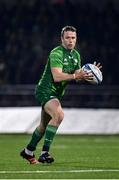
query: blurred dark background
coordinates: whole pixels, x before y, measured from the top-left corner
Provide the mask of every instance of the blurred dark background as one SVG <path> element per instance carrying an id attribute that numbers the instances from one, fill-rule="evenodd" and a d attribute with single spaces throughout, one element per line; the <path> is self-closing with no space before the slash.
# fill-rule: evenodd
<path id="1" fill-rule="evenodd" d="M 72 25 L 76 27 L 78 32 L 78 41 L 77 48 L 81 55 L 82 65 L 89 62 L 92 63 L 95 61 L 101 62 L 103 66 L 103 73 L 104 79 L 102 84 L 97 86 L 86 84 L 76 84 L 72 81 L 67 89 L 66 94 L 63 100 L 63 106 L 68 107 L 84 107 L 88 108 L 92 107 L 97 108 L 119 108 L 119 77 L 118 73 L 119 59 L 118 47 L 119 19 L 119 0 L 43 0 L 0 0 L 0 106 L 36 106 L 37 104 L 33 95 L 35 86 L 40 78 L 47 60 L 47 58 L 49 51 L 60 43 L 60 32 L 62 27 L 66 25 Z"/>

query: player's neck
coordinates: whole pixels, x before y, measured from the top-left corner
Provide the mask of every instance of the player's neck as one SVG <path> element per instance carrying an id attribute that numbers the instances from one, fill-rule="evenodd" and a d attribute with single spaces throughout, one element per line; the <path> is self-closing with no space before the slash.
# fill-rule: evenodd
<path id="1" fill-rule="evenodd" d="M 70 51 L 71 53 L 73 49 L 67 49 L 62 43 L 61 45 L 64 49 L 70 53 Z"/>

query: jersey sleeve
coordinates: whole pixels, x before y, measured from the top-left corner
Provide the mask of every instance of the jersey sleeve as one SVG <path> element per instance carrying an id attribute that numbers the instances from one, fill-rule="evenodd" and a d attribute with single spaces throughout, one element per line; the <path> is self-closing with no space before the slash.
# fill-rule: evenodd
<path id="1" fill-rule="evenodd" d="M 81 60 L 80 55 L 81 54 L 77 53 L 78 62 L 76 67 L 76 71 L 77 70 L 81 68 Z"/>
<path id="2" fill-rule="evenodd" d="M 63 68 L 63 64 L 61 55 L 57 52 L 51 52 L 50 57 L 49 55 L 50 61 L 50 66 L 52 67 L 56 67 Z"/>

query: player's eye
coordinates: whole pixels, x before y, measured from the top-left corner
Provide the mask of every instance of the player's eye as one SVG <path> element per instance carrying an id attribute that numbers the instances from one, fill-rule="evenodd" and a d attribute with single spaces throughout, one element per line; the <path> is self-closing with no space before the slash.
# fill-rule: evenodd
<path id="1" fill-rule="evenodd" d="M 77 39 L 74 37 L 72 37 L 72 39 Z"/>

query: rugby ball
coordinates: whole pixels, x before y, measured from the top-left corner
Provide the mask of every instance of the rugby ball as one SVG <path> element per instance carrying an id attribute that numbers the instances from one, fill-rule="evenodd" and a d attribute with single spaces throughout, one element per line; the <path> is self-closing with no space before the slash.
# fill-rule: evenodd
<path id="1" fill-rule="evenodd" d="M 91 72 L 93 75 L 93 79 L 91 80 L 86 80 L 92 84 L 100 84 L 102 82 L 103 78 L 103 77 L 102 73 L 98 67 L 93 64 L 88 63 L 86 64 L 82 67 L 82 71 L 83 70 L 87 72 Z"/>

